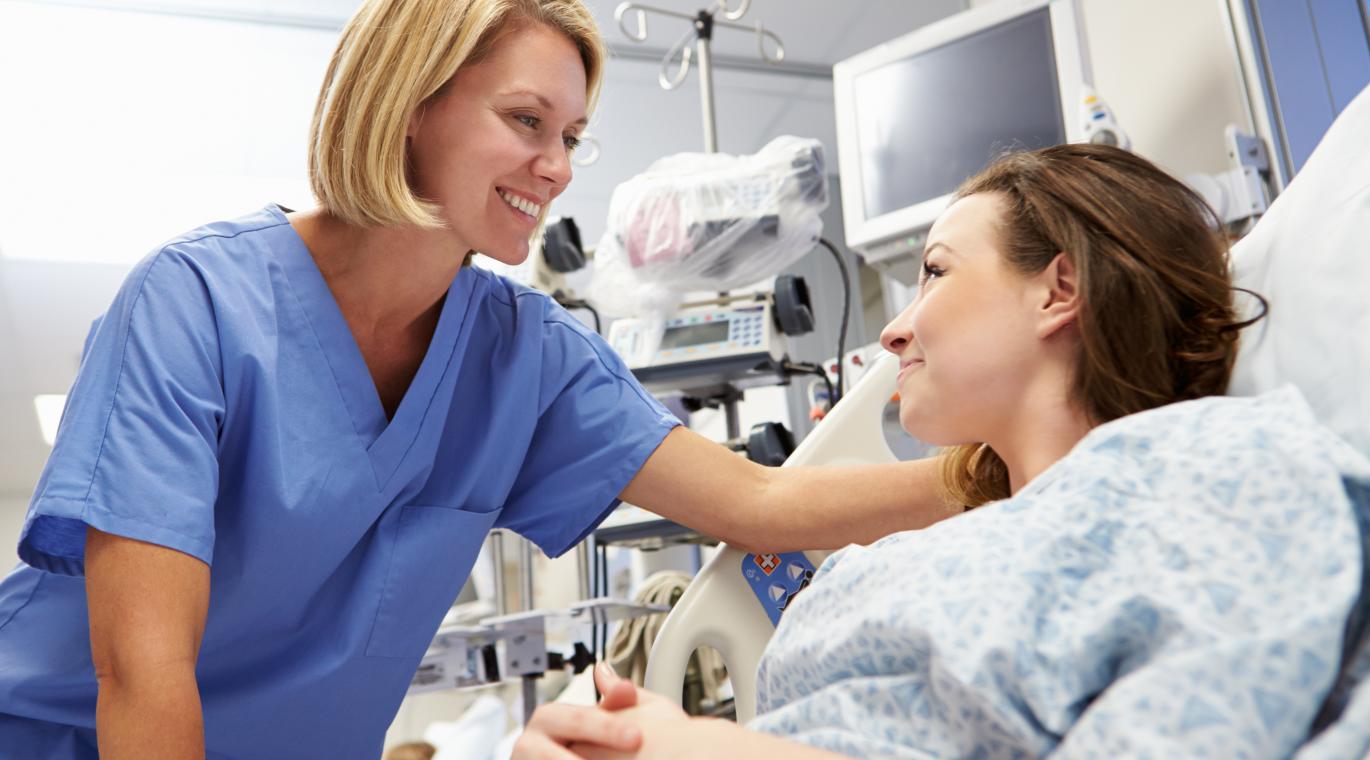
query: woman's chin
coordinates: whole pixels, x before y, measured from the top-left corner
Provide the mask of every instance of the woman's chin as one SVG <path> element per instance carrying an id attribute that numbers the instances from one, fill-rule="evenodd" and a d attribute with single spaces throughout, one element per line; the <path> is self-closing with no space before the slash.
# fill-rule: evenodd
<path id="1" fill-rule="evenodd" d="M 492 246 L 490 250 L 480 250 L 479 252 L 486 257 L 505 265 L 515 267 L 524 263 L 528 258 L 530 250 L 530 244 L 526 240 L 519 244 L 513 244 L 497 247 Z"/>
<path id="2" fill-rule="evenodd" d="M 958 435 L 957 431 L 951 430 L 937 420 L 930 419 L 911 410 L 901 409 L 900 422 L 904 431 L 914 438 L 923 443 L 934 446 L 940 447 L 955 446 L 969 441 L 964 435 Z"/>

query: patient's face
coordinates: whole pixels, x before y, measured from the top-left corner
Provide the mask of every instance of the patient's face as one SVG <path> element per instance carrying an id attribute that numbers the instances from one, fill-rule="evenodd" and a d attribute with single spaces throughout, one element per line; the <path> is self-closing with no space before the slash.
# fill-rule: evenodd
<path id="1" fill-rule="evenodd" d="M 1002 206 L 1001 197 L 993 193 L 968 196 L 954 203 L 932 227 L 925 252 L 918 293 L 912 303 L 882 331 L 882 346 L 902 359 L 898 380 L 902 425 L 913 437 L 940 446 L 991 440 L 1009 421 L 1022 396 L 1039 347 L 1031 318 L 1028 279 L 1011 268 L 1003 258 L 998 228 Z"/>

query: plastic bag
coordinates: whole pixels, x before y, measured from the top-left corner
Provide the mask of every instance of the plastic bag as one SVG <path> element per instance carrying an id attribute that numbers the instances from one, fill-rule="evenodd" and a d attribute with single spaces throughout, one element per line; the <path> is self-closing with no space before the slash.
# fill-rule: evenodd
<path id="1" fill-rule="evenodd" d="M 684 292 L 732 290 L 776 274 L 809 252 L 822 232 L 820 214 L 829 204 L 822 144 L 815 140 L 782 135 L 751 156 L 688 153 L 665 157 L 616 188 L 611 199 L 607 229 L 595 252 L 595 276 L 589 296 L 606 312 L 619 315 L 669 311 Z"/>

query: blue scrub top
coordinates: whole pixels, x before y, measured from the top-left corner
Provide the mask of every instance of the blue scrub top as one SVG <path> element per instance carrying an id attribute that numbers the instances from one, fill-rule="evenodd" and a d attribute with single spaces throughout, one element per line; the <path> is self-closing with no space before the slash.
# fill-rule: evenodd
<path id="1" fill-rule="evenodd" d="M 514 529 L 554 556 L 573 546 L 617 504 L 617 496 L 678 421 L 638 385 L 615 352 L 547 297 L 475 267 L 462 268 L 448 290 L 431 346 L 392 420 L 387 420 L 368 369 L 318 268 L 280 209 L 271 206 L 245 218 L 202 227 L 166 245 L 137 265 L 89 339 L 54 448 L 32 502 L 18 547 L 22 562 L 0 585 L 0 757 L 94 757 L 96 685 L 91 662 L 83 573 L 85 526 L 183 551 L 211 565 L 211 599 L 197 670 L 210 758 L 375 758 L 422 654 L 469 572 L 485 535 L 493 526 Z"/>

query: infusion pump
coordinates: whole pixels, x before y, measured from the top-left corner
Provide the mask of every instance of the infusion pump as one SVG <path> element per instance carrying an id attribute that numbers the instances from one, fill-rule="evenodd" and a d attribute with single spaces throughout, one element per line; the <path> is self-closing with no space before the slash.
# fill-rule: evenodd
<path id="1" fill-rule="evenodd" d="M 619 319 L 610 325 L 608 340 L 640 382 L 651 391 L 681 391 L 690 394 L 717 395 L 723 385 L 735 391 L 760 385 L 785 384 L 792 373 L 813 371 L 788 360 L 788 336 L 801 336 L 813 331 L 814 325 L 808 290 L 802 278 L 792 275 L 776 277 L 773 292 L 737 295 L 685 305 L 664 321 L 634 318 Z"/>
<path id="2" fill-rule="evenodd" d="M 665 321 L 659 343 L 655 346 L 649 321 L 635 318 L 619 319 L 610 326 L 609 343 L 620 354 L 631 369 L 706 362 L 764 355 L 779 360 L 784 354 L 783 338 L 779 334 L 772 317 L 772 306 L 768 299 L 734 304 L 720 305 L 716 303 L 685 308 Z"/>
<path id="3" fill-rule="evenodd" d="M 739 387 L 775 383 L 786 356 L 787 342 L 775 319 L 773 300 L 765 295 L 685 306 L 662 324 L 643 319 L 633 318 L 620 319 L 611 324 L 608 340 L 642 384 L 652 391 L 680 390 L 684 391 L 725 383 Z"/>

